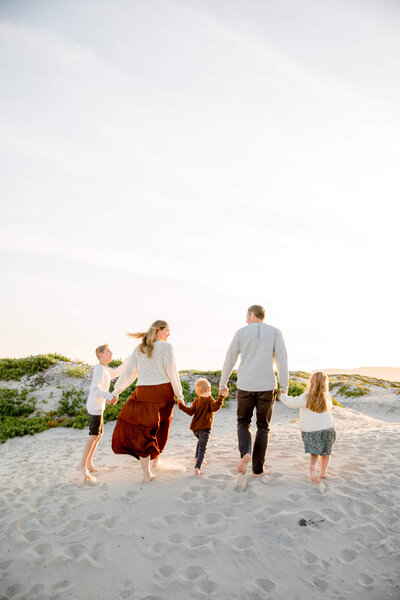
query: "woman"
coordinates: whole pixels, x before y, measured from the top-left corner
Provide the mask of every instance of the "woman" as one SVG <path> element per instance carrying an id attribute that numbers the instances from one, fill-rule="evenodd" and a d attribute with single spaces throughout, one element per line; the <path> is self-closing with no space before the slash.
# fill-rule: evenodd
<path id="1" fill-rule="evenodd" d="M 150 469 L 150 459 L 157 466 L 159 454 L 163 451 L 167 441 L 174 407 L 174 395 L 184 404 L 182 388 L 176 367 L 174 354 L 172 346 L 166 341 L 170 334 L 168 325 L 165 321 L 157 320 L 150 327 L 147 332 L 140 332 L 127 335 L 142 340 L 140 344 L 135 348 L 117 382 L 113 391 L 115 404 L 119 394 L 125 390 L 137 377 L 137 385 L 135 391 L 125 404 L 118 417 L 112 440 L 112 448 L 115 454 L 129 454 L 140 460 L 143 473 L 143 482 L 149 482 L 153 476 Z"/>

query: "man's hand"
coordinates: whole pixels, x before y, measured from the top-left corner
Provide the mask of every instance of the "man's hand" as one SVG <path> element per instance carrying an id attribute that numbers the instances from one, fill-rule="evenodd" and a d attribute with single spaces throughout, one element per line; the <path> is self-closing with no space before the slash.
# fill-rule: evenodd
<path id="1" fill-rule="evenodd" d="M 229 395 L 229 391 L 227 387 L 224 387 L 219 390 L 220 395 L 224 398 L 225 398 Z"/>
<path id="2" fill-rule="evenodd" d="M 113 397 L 112 402 L 113 406 L 114 405 L 118 402 L 118 397 Z"/>

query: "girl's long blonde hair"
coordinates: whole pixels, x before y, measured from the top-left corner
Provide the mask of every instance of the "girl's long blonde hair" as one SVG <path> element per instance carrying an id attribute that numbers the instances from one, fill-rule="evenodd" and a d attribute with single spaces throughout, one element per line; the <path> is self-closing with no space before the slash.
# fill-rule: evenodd
<path id="1" fill-rule="evenodd" d="M 153 322 L 147 332 L 126 333 L 130 337 L 137 338 L 142 340 L 141 344 L 139 345 L 139 349 L 143 354 L 147 354 L 148 358 L 151 358 L 158 331 L 165 329 L 168 325 L 167 321 L 161 320 L 157 320 Z"/>
<path id="2" fill-rule="evenodd" d="M 325 372 L 317 371 L 310 376 L 307 387 L 307 403 L 306 407 L 314 412 L 321 413 L 327 410 L 327 402 L 329 398 L 329 381 L 328 376 Z"/>

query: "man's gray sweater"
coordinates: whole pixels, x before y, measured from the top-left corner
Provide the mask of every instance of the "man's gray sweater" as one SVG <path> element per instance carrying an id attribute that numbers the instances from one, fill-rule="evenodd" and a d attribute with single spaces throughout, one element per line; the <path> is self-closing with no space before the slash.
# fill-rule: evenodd
<path id="1" fill-rule="evenodd" d="M 244 391 L 264 391 L 276 389 L 277 385 L 273 365 L 274 359 L 283 391 L 287 391 L 289 377 L 287 355 L 285 345 L 281 331 L 270 325 L 254 322 L 238 330 L 231 343 L 226 356 L 220 380 L 220 388 L 225 387 L 240 353 L 241 361 L 238 369 L 237 388 Z"/>

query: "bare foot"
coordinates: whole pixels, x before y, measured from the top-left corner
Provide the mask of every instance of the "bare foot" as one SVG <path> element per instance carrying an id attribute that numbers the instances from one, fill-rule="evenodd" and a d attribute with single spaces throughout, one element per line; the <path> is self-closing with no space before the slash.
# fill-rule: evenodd
<path id="1" fill-rule="evenodd" d="M 323 478 L 330 478 L 332 475 L 332 473 L 322 472 L 321 471 L 320 477 Z"/>
<path id="2" fill-rule="evenodd" d="M 195 474 L 196 476 L 200 476 L 200 470 L 199 468 L 195 468 Z"/>
<path id="3" fill-rule="evenodd" d="M 90 473 L 100 472 L 99 471 L 94 465 L 88 465 L 88 467 L 87 467 Z"/>
<path id="4" fill-rule="evenodd" d="M 271 470 L 267 470 L 263 471 L 263 472 L 259 474 L 254 474 L 253 472 L 253 477 L 258 478 L 258 477 L 262 477 L 271 473 Z"/>
<path id="5" fill-rule="evenodd" d="M 315 467 L 313 466 L 311 466 L 310 469 L 310 477 L 313 483 L 318 483 L 319 481 L 319 477 Z"/>
<path id="6" fill-rule="evenodd" d="M 95 482 L 96 482 L 96 478 L 90 474 L 88 469 L 79 465 L 75 467 L 77 471 L 81 472 L 84 476 L 86 481 Z"/>
<path id="7" fill-rule="evenodd" d="M 158 456 L 150 462 L 153 468 L 156 468 L 162 464 L 163 463 L 159 460 L 159 456 Z"/>
<path id="8" fill-rule="evenodd" d="M 238 473 L 240 473 L 244 475 L 246 474 L 247 467 L 249 462 L 251 458 L 250 454 L 245 454 L 242 458 L 238 466 Z"/>

